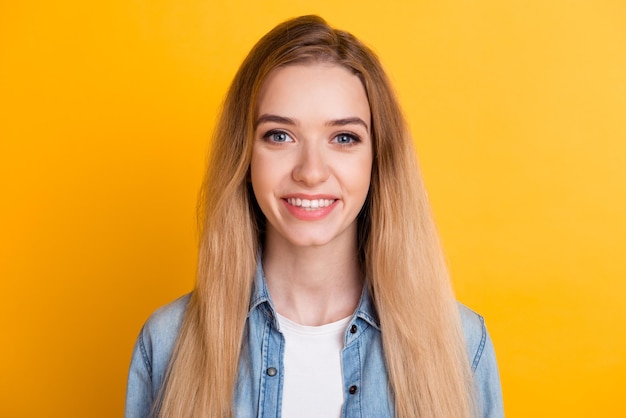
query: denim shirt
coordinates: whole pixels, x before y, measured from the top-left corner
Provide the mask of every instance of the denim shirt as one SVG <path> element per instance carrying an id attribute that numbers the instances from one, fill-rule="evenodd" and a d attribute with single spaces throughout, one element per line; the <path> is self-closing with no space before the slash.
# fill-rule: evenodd
<path id="1" fill-rule="evenodd" d="M 257 417 L 261 418 L 280 417 L 281 411 L 284 375 L 283 355 L 285 342 L 279 327 L 276 313 L 269 295 L 260 262 L 255 277 L 255 285 L 245 328 L 234 401 L 234 415 L 238 418 Z M 393 396 L 390 392 L 382 345 L 380 325 L 366 285 L 362 296 L 345 332 L 343 349 L 341 355 L 344 403 L 340 415 L 345 418 L 370 417 L 382 418 L 395 416 Z M 150 317 L 141 330 L 134 349 L 128 379 L 125 413 L 126 418 L 147 417 L 160 389 L 173 350 L 190 295 L 186 295 L 159 309 Z M 475 386 L 477 403 L 483 417 L 495 418 L 504 416 L 499 377 L 494 351 L 482 317 L 460 304 L 459 309 Z"/>

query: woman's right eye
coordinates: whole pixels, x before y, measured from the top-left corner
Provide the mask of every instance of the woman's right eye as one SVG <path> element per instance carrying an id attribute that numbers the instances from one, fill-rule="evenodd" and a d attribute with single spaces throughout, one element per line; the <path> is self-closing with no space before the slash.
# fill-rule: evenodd
<path id="1" fill-rule="evenodd" d="M 278 143 L 293 142 L 292 138 L 286 133 L 282 131 L 269 131 L 262 137 L 264 138 L 271 142 Z"/>

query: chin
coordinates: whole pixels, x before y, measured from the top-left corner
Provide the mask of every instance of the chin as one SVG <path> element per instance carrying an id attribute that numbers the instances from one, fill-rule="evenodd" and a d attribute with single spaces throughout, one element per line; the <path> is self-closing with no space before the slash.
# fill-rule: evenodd
<path id="1" fill-rule="evenodd" d="M 314 238 L 306 238 L 300 237 L 296 239 L 289 240 L 291 244 L 295 247 L 303 248 L 310 247 L 321 247 L 327 245 L 332 241 L 330 239 Z"/>

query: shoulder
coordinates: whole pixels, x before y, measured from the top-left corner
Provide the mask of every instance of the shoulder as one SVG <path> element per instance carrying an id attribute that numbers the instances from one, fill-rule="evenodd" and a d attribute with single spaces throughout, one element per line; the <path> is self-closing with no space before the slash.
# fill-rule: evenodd
<path id="1" fill-rule="evenodd" d="M 145 323 L 144 327 L 151 332 L 158 334 L 167 333 L 175 329 L 177 331 L 181 324 L 190 298 L 190 294 L 187 294 L 161 307 L 154 312 Z"/>
<path id="2" fill-rule="evenodd" d="M 495 418 L 499 418 L 503 416 L 503 409 L 502 396 L 498 368 L 493 345 L 486 327 L 485 322 L 483 317 L 470 309 L 461 304 L 458 304 L 467 350 L 468 357 L 473 375 L 477 398 L 478 406 L 481 412 L 481 417 Z"/>
<path id="3" fill-rule="evenodd" d="M 182 323 L 189 300 L 191 294 L 187 294 L 156 310 L 149 318 L 144 325 L 141 334 L 142 339 L 144 344 L 151 346 L 150 349 L 158 347 L 165 348 L 172 347 L 176 340 Z"/>
<path id="4" fill-rule="evenodd" d="M 189 295 L 185 295 L 155 311 L 146 322 L 140 332 L 135 344 L 128 376 L 125 412 L 125 417 L 138 417 L 148 416 L 153 402 L 156 398 L 165 375 L 181 326 L 189 299 Z"/>
<path id="5" fill-rule="evenodd" d="M 149 318 L 144 325 L 140 333 L 137 343 L 137 348 L 141 355 L 150 374 L 154 377 L 159 377 L 163 375 L 171 357 L 176 342 L 189 300 L 191 295 L 187 294 L 156 310 Z"/>
<path id="6" fill-rule="evenodd" d="M 462 304 L 458 303 L 458 305 L 462 326 L 468 354 L 472 370 L 475 371 L 481 359 L 488 336 L 483 317 L 474 311 Z"/>

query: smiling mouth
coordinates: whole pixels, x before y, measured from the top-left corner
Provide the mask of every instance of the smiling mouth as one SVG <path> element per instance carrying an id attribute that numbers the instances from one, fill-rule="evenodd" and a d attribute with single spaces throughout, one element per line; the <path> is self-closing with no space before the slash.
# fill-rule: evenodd
<path id="1" fill-rule="evenodd" d="M 295 207 L 301 208 L 308 211 L 318 210 L 319 209 L 328 207 L 332 205 L 337 199 L 316 199 L 308 200 L 310 199 L 292 198 L 286 199 L 289 204 Z"/>

